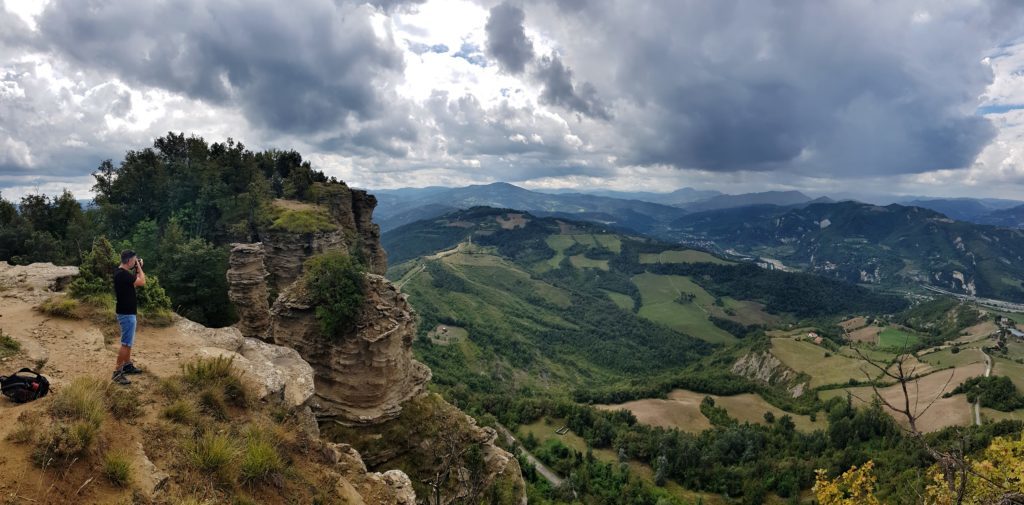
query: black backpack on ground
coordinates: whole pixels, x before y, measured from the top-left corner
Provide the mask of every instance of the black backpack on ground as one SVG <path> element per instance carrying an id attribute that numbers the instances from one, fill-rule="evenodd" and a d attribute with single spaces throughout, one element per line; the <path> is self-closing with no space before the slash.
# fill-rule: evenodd
<path id="1" fill-rule="evenodd" d="M 45 377 L 28 368 L 23 368 L 11 376 L 0 376 L 0 392 L 16 403 L 24 403 L 37 399 L 46 395 L 49 389 L 49 382 Z"/>

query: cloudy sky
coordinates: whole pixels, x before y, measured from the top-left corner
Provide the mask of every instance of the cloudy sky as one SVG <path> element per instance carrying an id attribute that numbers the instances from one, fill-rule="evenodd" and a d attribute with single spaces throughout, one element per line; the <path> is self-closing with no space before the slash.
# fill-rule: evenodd
<path id="1" fill-rule="evenodd" d="M 1013 0 L 519 0 L 309 0 L 271 1 L 0 0 L 0 191 L 6 197 L 65 188 L 88 198 L 92 171 L 105 158 L 118 158 L 168 131 L 193 133 L 214 141 L 232 137 L 252 148 L 295 148 L 317 167 L 358 187 L 385 188 L 506 181 L 532 188 L 583 187 L 666 191 L 685 186 L 735 192 L 796 188 L 814 194 L 885 193 L 910 195 L 1024 197 L 1024 6 Z"/>

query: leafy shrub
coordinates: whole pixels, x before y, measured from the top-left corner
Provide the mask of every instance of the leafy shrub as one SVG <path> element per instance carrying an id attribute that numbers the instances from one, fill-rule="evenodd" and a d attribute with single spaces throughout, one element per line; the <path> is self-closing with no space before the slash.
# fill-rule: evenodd
<path id="1" fill-rule="evenodd" d="M 157 276 L 147 274 L 146 279 L 146 284 L 137 288 L 137 298 L 139 307 L 146 312 L 170 311 L 172 307 L 172 303 L 170 298 L 161 286 Z"/>
<path id="2" fill-rule="evenodd" d="M 362 266 L 354 262 L 350 256 L 340 252 L 328 252 L 309 259 L 306 264 L 305 282 L 316 308 L 315 314 L 324 333 L 331 337 L 339 336 L 352 327 L 359 309 L 364 299 L 364 279 Z"/>
<path id="3" fill-rule="evenodd" d="M 83 256 L 79 275 L 70 285 L 69 292 L 74 298 L 83 299 L 91 295 L 109 294 L 112 290 L 112 276 L 119 263 L 119 257 L 109 240 L 101 236 L 95 239 L 91 250 Z"/>
<path id="4" fill-rule="evenodd" d="M 120 487 L 124 487 L 131 483 L 132 472 L 131 463 L 126 453 L 119 451 L 111 451 L 104 456 L 103 467 L 103 474 L 114 485 Z"/>
<path id="5" fill-rule="evenodd" d="M 54 296 L 44 301 L 38 308 L 39 312 L 52 316 L 71 319 L 75 319 L 79 318 L 78 311 L 79 304 L 77 300 L 64 296 Z"/>

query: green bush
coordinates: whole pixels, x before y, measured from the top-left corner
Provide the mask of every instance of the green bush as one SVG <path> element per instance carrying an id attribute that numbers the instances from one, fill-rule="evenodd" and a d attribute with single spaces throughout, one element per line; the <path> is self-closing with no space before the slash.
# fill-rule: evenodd
<path id="1" fill-rule="evenodd" d="M 105 455 L 103 463 L 103 472 L 106 478 L 114 485 L 120 487 L 124 487 L 131 483 L 131 465 L 129 457 L 124 452 L 118 451 L 111 451 Z"/>
<path id="2" fill-rule="evenodd" d="M 364 282 L 363 267 L 352 260 L 349 255 L 339 252 L 327 252 L 306 261 L 305 282 L 313 302 L 316 306 L 315 313 L 324 333 L 331 337 L 339 337 L 353 326 L 359 309 L 364 299 Z"/>
<path id="3" fill-rule="evenodd" d="M 170 311 L 172 307 L 172 303 L 170 298 L 161 286 L 158 277 L 154 275 L 147 275 L 146 280 L 146 284 L 137 288 L 137 296 L 139 308 L 146 313 L 152 312 L 156 313 L 160 311 Z"/>
<path id="4" fill-rule="evenodd" d="M 80 266 L 80 273 L 70 285 L 69 292 L 74 298 L 83 299 L 91 295 L 97 295 L 108 294 L 112 292 L 112 276 L 119 263 L 119 257 L 109 240 L 101 236 L 95 239 L 92 249 L 83 256 L 83 260 Z"/>

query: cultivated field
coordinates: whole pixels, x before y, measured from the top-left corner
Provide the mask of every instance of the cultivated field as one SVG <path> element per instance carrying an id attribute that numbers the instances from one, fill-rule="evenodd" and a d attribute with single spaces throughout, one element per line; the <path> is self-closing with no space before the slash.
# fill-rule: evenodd
<path id="1" fill-rule="evenodd" d="M 918 422 L 918 428 L 926 432 L 935 431 L 950 426 L 963 426 L 973 423 L 973 406 L 967 402 L 965 396 L 961 394 L 946 398 L 941 398 L 942 394 L 951 390 L 968 378 L 984 374 L 985 364 L 977 363 L 948 370 L 939 371 L 923 377 L 910 388 L 911 400 L 916 406 L 915 412 L 925 412 Z M 845 396 L 848 391 L 853 394 L 855 403 L 861 404 L 872 400 L 873 392 L 871 387 L 860 387 L 823 391 L 818 394 L 823 400 L 835 396 Z M 895 405 L 902 405 L 904 401 L 902 389 L 898 384 L 879 389 L 884 398 Z M 907 426 L 906 418 L 884 407 L 902 425 Z M 925 411 L 926 406 L 938 397 L 935 404 Z"/>
<path id="2" fill-rule="evenodd" d="M 987 320 L 970 327 L 969 327 L 964 330 L 964 336 L 959 337 L 955 340 L 958 342 L 974 342 L 988 338 L 999 329 L 996 323 L 991 320 Z"/>
<path id="3" fill-rule="evenodd" d="M 576 268 L 595 268 L 606 271 L 609 269 L 608 260 L 600 260 L 588 258 L 584 255 L 580 254 L 580 255 L 571 256 L 570 259 L 571 264 Z"/>
<path id="4" fill-rule="evenodd" d="M 998 357 L 994 357 L 992 374 L 998 376 L 1004 376 L 1009 377 L 1019 390 L 1024 392 L 1024 365 L 1008 359 Z"/>
<path id="5" fill-rule="evenodd" d="M 857 316 L 838 323 L 845 331 L 852 331 L 861 328 L 865 327 L 867 325 L 867 321 L 866 317 L 862 316 Z"/>
<path id="6" fill-rule="evenodd" d="M 943 368 L 961 366 L 976 363 L 985 363 L 985 359 L 980 349 L 974 348 L 963 348 L 957 353 L 953 353 L 951 348 L 946 348 L 941 350 L 920 356 L 921 360 L 934 366 L 939 369 Z"/>
<path id="7" fill-rule="evenodd" d="M 878 339 L 877 343 L 878 347 L 897 350 L 906 348 L 910 348 L 920 343 L 920 338 L 915 334 L 902 328 L 891 326 L 887 326 L 878 335 Z"/>
<path id="8" fill-rule="evenodd" d="M 704 307 L 713 304 L 715 298 L 687 277 L 649 274 L 645 273 L 632 278 L 633 283 L 640 289 L 643 304 L 639 312 L 640 316 L 678 331 L 709 342 L 718 343 L 730 343 L 738 340 L 734 336 L 716 326 L 708 320 L 708 312 Z M 693 295 L 693 300 L 682 304 L 676 302 L 684 293 Z"/>
<path id="9" fill-rule="evenodd" d="M 864 370 L 868 371 L 873 377 L 879 374 L 867 364 L 860 360 L 839 354 L 832 353 L 827 349 L 807 341 L 799 341 L 792 338 L 772 338 L 772 353 L 787 366 L 797 371 L 806 373 L 811 376 L 810 387 L 815 387 L 832 384 L 846 384 L 850 379 L 865 380 Z M 832 354 L 828 357 L 824 357 L 826 353 Z"/>
<path id="10" fill-rule="evenodd" d="M 708 253 L 701 251 L 686 249 L 688 250 L 675 250 L 665 251 L 661 253 L 643 253 L 639 255 L 639 263 L 648 264 L 663 263 L 667 264 L 678 263 L 710 263 L 727 265 L 733 263 L 714 256 Z"/>
<path id="11" fill-rule="evenodd" d="M 880 327 L 873 325 L 866 326 L 850 331 L 847 335 L 849 340 L 855 342 L 867 343 L 874 344 L 878 344 L 878 336 L 882 329 Z"/>
<path id="12" fill-rule="evenodd" d="M 545 240 L 548 246 L 556 252 L 555 256 L 545 262 L 541 262 L 541 269 L 557 268 L 565 256 L 564 251 L 577 243 L 587 246 L 602 249 L 607 249 L 617 254 L 621 252 L 621 240 L 616 235 L 572 234 L 549 235 Z M 569 258 L 575 268 L 599 268 L 603 270 L 608 270 L 608 260 L 592 260 L 581 254 Z"/>
<path id="13" fill-rule="evenodd" d="M 716 406 L 725 408 L 730 416 L 742 422 L 766 424 L 764 417 L 765 412 L 770 412 L 778 419 L 785 415 L 790 415 L 798 429 L 806 432 L 824 428 L 827 424 L 820 416 L 817 422 L 812 422 L 809 417 L 788 413 L 772 405 L 756 394 L 743 394 L 731 396 L 708 395 L 678 388 L 669 393 L 667 399 L 644 399 L 613 405 L 598 405 L 597 409 L 616 410 L 625 409 L 631 411 L 641 423 L 670 428 L 674 428 L 693 433 L 699 432 L 711 426 L 708 420 L 700 411 L 699 407 L 704 397 L 709 396 L 715 400 Z"/>
<path id="14" fill-rule="evenodd" d="M 633 298 L 627 295 L 609 290 L 603 290 L 611 300 L 618 306 L 624 310 L 631 311 L 633 310 L 635 303 Z"/>

